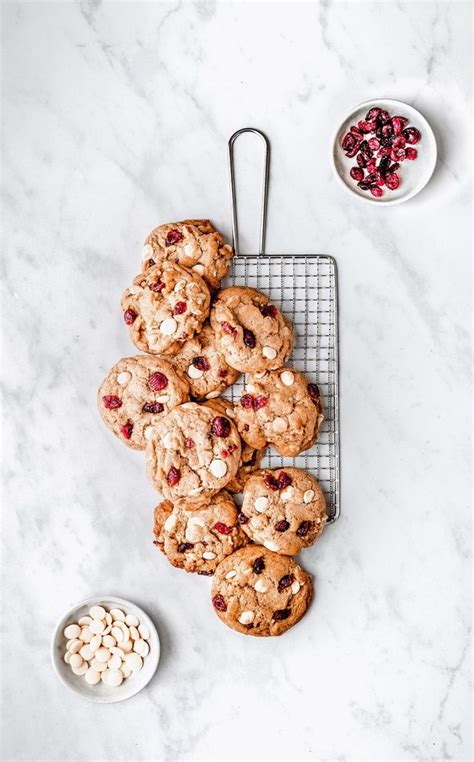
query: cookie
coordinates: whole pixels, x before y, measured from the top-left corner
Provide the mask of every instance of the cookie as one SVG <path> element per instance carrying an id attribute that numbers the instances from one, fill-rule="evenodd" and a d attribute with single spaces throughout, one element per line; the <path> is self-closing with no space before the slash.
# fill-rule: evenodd
<path id="1" fill-rule="evenodd" d="M 317 480 L 308 472 L 298 468 L 290 468 L 271 470 L 266 469 L 250 477 L 245 485 L 243 502 L 239 519 L 244 531 L 252 541 L 263 546 L 272 551 L 287 555 L 296 555 L 304 548 L 312 545 L 322 532 L 327 521 L 326 504 L 324 495 Z"/>
<path id="2" fill-rule="evenodd" d="M 234 478 L 226 485 L 226 489 L 233 493 L 241 493 L 250 475 L 259 469 L 260 462 L 265 453 L 266 448 L 256 449 L 247 444 L 242 439 L 241 456 L 238 470 Z M 205 402 L 204 405 L 213 409 L 218 413 L 226 416 L 234 420 L 235 418 L 234 406 L 232 402 L 223 398 L 216 398 Z"/>
<path id="3" fill-rule="evenodd" d="M 218 565 L 214 577 L 211 594 L 213 607 L 220 619 L 231 628 L 244 634 L 259 636 L 272 636 L 281 635 L 302 618 L 311 602 L 313 589 L 311 577 L 290 557 L 274 553 L 258 545 L 247 545 L 229 556 Z"/>
<path id="4" fill-rule="evenodd" d="M 189 383 L 192 397 L 197 400 L 210 399 L 216 397 L 239 378 L 240 372 L 229 366 L 220 350 L 216 347 L 215 334 L 209 323 L 205 323 L 200 333 L 185 342 L 172 360 L 175 364 L 186 376 Z"/>
<path id="5" fill-rule="evenodd" d="M 284 364 L 291 352 L 293 343 L 293 335 L 291 325 L 278 309 L 271 303 L 266 295 L 254 289 L 245 287 L 230 287 L 220 292 L 212 308 L 210 318 L 212 326 L 215 332 L 217 345 L 226 358 L 228 364 L 238 370 L 248 372 L 279 368 Z"/>
<path id="6" fill-rule="evenodd" d="M 166 262 L 151 267 L 134 279 L 132 285 L 124 293 L 121 300 L 124 321 L 129 327 L 131 339 L 140 350 L 154 354 L 176 354 L 182 344 L 200 330 L 209 312 L 210 296 L 208 287 L 200 276 L 172 262 Z"/>
<path id="7" fill-rule="evenodd" d="M 213 226 L 209 220 L 185 220 L 180 222 L 164 224 L 153 229 L 145 241 L 142 253 L 143 269 L 165 261 L 172 261 L 190 269 L 202 276 L 211 289 L 218 288 L 221 280 L 227 273 L 233 254 L 232 246 L 226 244 L 223 237 Z"/>
<path id="8" fill-rule="evenodd" d="M 171 564 L 188 572 L 196 572 L 201 575 L 210 576 L 214 573 L 217 566 L 223 559 L 248 542 L 247 536 L 243 532 L 237 521 L 237 509 L 230 495 L 224 490 L 204 502 L 186 498 L 176 501 L 173 505 L 168 501 L 164 501 L 159 507 L 158 515 L 155 519 L 155 541 L 160 545 Z"/>
<path id="9" fill-rule="evenodd" d="M 154 514 L 153 537 L 154 537 L 153 544 L 157 547 L 164 553 L 164 525 L 171 513 L 173 508 L 172 504 L 168 500 L 163 500 L 154 508 Z"/>
<path id="10" fill-rule="evenodd" d="M 163 418 L 160 418 L 153 428 L 147 443 L 146 455 L 148 475 L 153 485 L 163 496 L 172 501 L 185 497 L 195 497 L 206 493 L 210 496 L 223 489 L 235 475 L 239 466 L 241 450 L 241 440 L 235 425 L 228 417 L 217 415 L 209 408 L 191 401 L 176 408 Z"/>
<path id="11" fill-rule="evenodd" d="M 248 375 L 245 392 L 235 407 L 235 412 L 238 429 L 245 442 L 256 448 L 261 448 L 267 443 L 272 444 L 276 451 L 283 456 L 293 457 L 312 446 L 315 442 L 324 417 L 317 385 L 308 381 L 304 374 L 292 368 L 281 368 L 276 370 Z"/>
<path id="12" fill-rule="evenodd" d="M 145 449 L 147 432 L 159 419 L 175 407 L 189 400 L 189 385 L 183 375 L 167 360 L 161 357 L 148 355 L 140 355 L 123 358 L 113 366 L 99 388 L 98 395 L 98 406 L 100 414 L 106 426 L 130 448 L 140 450 Z"/>

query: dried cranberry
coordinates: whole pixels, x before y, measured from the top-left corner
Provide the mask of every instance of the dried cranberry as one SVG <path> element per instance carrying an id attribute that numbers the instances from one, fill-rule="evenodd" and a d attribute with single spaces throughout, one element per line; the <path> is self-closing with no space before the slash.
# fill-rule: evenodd
<path id="1" fill-rule="evenodd" d="M 359 187 L 364 191 L 369 190 L 369 189 L 371 186 L 370 182 L 364 179 L 358 183 L 358 187 Z"/>
<path id="2" fill-rule="evenodd" d="M 148 413 L 152 413 L 157 414 L 163 412 L 164 408 L 163 404 L 158 402 L 148 402 L 143 405 L 142 412 Z"/>
<path id="3" fill-rule="evenodd" d="M 381 187 L 377 186 L 370 188 L 370 192 L 374 197 L 378 198 L 382 196 L 383 195 L 383 191 Z"/>
<path id="4" fill-rule="evenodd" d="M 185 446 L 187 449 L 191 449 L 195 446 L 195 442 L 194 441 L 192 438 L 188 438 L 186 439 L 185 440 Z"/>
<path id="5" fill-rule="evenodd" d="M 262 573 L 265 568 L 265 562 L 263 557 L 257 557 L 254 561 L 252 565 L 253 573 L 258 574 Z"/>
<path id="6" fill-rule="evenodd" d="M 129 308 L 123 313 L 124 322 L 128 325 L 132 325 L 135 320 L 137 316 L 137 314 L 133 309 Z"/>
<path id="7" fill-rule="evenodd" d="M 383 125 L 390 121 L 390 116 L 387 110 L 381 110 L 377 117 L 377 121 L 381 124 Z"/>
<path id="8" fill-rule="evenodd" d="M 381 112 L 381 108 L 377 107 L 372 107 L 367 113 L 365 119 L 370 122 L 371 121 L 375 121 L 379 116 Z"/>
<path id="9" fill-rule="evenodd" d="M 237 448 L 237 445 L 236 445 L 232 443 L 232 444 L 229 445 L 229 449 L 228 447 L 230 453 L 234 452 Z"/>
<path id="10" fill-rule="evenodd" d="M 159 280 L 149 286 L 150 290 L 154 291 L 155 292 L 159 292 L 165 288 L 165 284 L 163 281 Z"/>
<path id="11" fill-rule="evenodd" d="M 268 316 L 274 318 L 278 315 L 278 310 L 275 306 L 271 304 L 266 304 L 268 305 L 263 305 L 260 309 L 261 313 L 264 317 Z"/>
<path id="12" fill-rule="evenodd" d="M 291 613 L 291 609 L 287 608 L 287 609 L 276 610 L 273 614 L 272 618 L 276 621 L 280 621 L 285 620 L 289 617 Z"/>
<path id="13" fill-rule="evenodd" d="M 256 345 L 256 340 L 255 335 L 252 331 L 248 329 L 244 329 L 243 334 L 243 340 L 246 347 L 254 349 Z"/>
<path id="14" fill-rule="evenodd" d="M 239 524 L 244 524 L 248 523 L 248 519 L 249 520 L 247 516 L 241 512 L 239 512 L 237 516 L 237 520 Z"/>
<path id="15" fill-rule="evenodd" d="M 399 149 L 392 149 L 391 154 L 390 153 L 391 159 L 395 162 L 401 162 L 405 160 L 406 156 L 406 150 L 401 148 Z"/>
<path id="16" fill-rule="evenodd" d="M 303 520 L 296 531 L 296 534 L 301 537 L 303 537 L 307 535 L 310 530 L 312 526 L 312 522 L 310 521 L 304 521 Z"/>
<path id="17" fill-rule="evenodd" d="M 132 422 L 130 420 L 126 420 L 128 421 L 121 427 L 120 431 L 124 438 L 128 440 L 131 438 L 131 435 L 134 427 Z"/>
<path id="18" fill-rule="evenodd" d="M 264 482 L 266 486 L 270 489 L 274 491 L 276 491 L 280 489 L 279 484 L 277 480 L 272 474 L 266 474 L 264 478 Z"/>
<path id="19" fill-rule="evenodd" d="M 266 406 L 268 402 L 268 397 L 261 395 L 260 395 L 253 399 L 253 408 L 256 410 Z"/>
<path id="20" fill-rule="evenodd" d="M 364 173 L 362 168 L 358 167 L 352 167 L 350 171 L 350 175 L 354 180 L 358 181 L 363 179 L 364 177 Z"/>
<path id="21" fill-rule="evenodd" d="M 115 396 L 111 395 L 107 395 L 102 398 L 105 409 L 116 409 L 122 407 L 122 400 Z"/>
<path id="22" fill-rule="evenodd" d="M 371 150 L 377 150 L 380 146 L 380 142 L 376 137 L 372 138 L 368 141 L 368 144 Z"/>
<path id="23" fill-rule="evenodd" d="M 360 144 L 356 143 L 353 148 L 347 151 L 346 154 L 347 157 L 350 158 L 354 157 L 358 152 L 359 150 L 359 145 Z"/>
<path id="24" fill-rule="evenodd" d="M 168 247 L 181 241 L 184 237 L 182 233 L 175 229 L 171 229 L 167 234 L 165 241 L 165 246 Z"/>
<path id="25" fill-rule="evenodd" d="M 205 357 L 201 356 L 200 356 L 193 358 L 192 363 L 193 366 L 198 369 L 204 372 L 205 371 L 209 370 L 210 366 L 208 361 Z"/>
<path id="26" fill-rule="evenodd" d="M 220 533 L 225 535 L 229 535 L 232 531 L 232 527 L 230 527 L 224 523 L 220 522 L 216 522 L 214 525 L 214 529 Z"/>
<path id="27" fill-rule="evenodd" d="M 226 333 L 231 335 L 235 338 L 237 334 L 237 332 L 236 328 L 226 321 L 223 321 L 221 324 L 222 330 Z"/>
<path id="28" fill-rule="evenodd" d="M 362 120 L 358 122 L 358 127 L 361 131 L 362 132 L 366 134 L 374 131 L 376 125 L 375 121 L 372 121 Z"/>
<path id="29" fill-rule="evenodd" d="M 173 466 L 171 466 L 167 474 L 167 481 L 170 486 L 174 486 L 179 483 L 181 476 L 179 469 L 178 469 Z"/>
<path id="30" fill-rule="evenodd" d="M 406 151 L 406 159 L 411 160 L 415 160 L 417 157 L 417 150 L 413 148 L 407 146 Z"/>
<path id="31" fill-rule="evenodd" d="M 221 457 L 225 459 L 229 457 L 229 451 L 227 449 L 223 449 L 220 454 L 221 454 Z"/>
<path id="32" fill-rule="evenodd" d="M 224 612 L 227 610 L 227 606 L 225 601 L 222 595 L 221 594 L 217 594 L 212 598 L 212 602 L 215 608 L 220 611 Z"/>
<path id="33" fill-rule="evenodd" d="M 253 407 L 254 399 L 252 395 L 248 394 L 244 394 L 241 398 L 240 401 L 240 405 L 244 408 L 248 409 Z"/>
<path id="34" fill-rule="evenodd" d="M 383 126 L 381 131 L 384 138 L 390 138 L 393 134 L 393 130 L 392 125 L 389 123 Z"/>
<path id="35" fill-rule="evenodd" d="M 409 121 L 405 117 L 399 116 L 394 116 L 391 120 L 393 131 L 395 135 L 400 135 L 405 125 Z"/>
<path id="36" fill-rule="evenodd" d="M 220 369 L 218 373 L 219 377 L 224 379 L 226 378 L 228 374 L 228 370 L 226 369 Z"/>
<path id="37" fill-rule="evenodd" d="M 399 187 L 400 181 L 399 176 L 395 173 L 387 173 L 385 177 L 385 181 L 386 185 L 390 190 L 394 190 Z"/>
<path id="38" fill-rule="evenodd" d="M 175 315 L 183 314 L 187 309 L 187 303 L 184 301 L 178 301 L 174 307 L 173 312 L 174 316 Z"/>
<path id="39" fill-rule="evenodd" d="M 357 162 L 360 168 L 365 168 L 367 165 L 369 159 L 363 153 L 359 153 L 357 156 Z"/>
<path id="40" fill-rule="evenodd" d="M 283 489 L 292 484 L 292 479 L 285 471 L 281 471 L 278 477 L 278 481 L 279 489 Z"/>
<path id="41" fill-rule="evenodd" d="M 351 150 L 357 142 L 357 140 L 355 136 L 350 132 L 343 137 L 343 138 L 341 142 L 341 146 L 343 150 L 348 151 L 346 150 Z"/>
<path id="42" fill-rule="evenodd" d="M 213 419 L 211 426 L 211 434 L 218 437 L 228 437 L 231 431 L 231 426 L 230 421 L 226 418 L 222 416 L 218 416 Z"/>
<path id="43" fill-rule="evenodd" d="M 194 543 L 184 542 L 180 543 L 177 547 L 177 551 L 181 553 L 183 553 L 188 550 L 192 549 L 194 547 Z"/>
<path id="44" fill-rule="evenodd" d="M 150 388 L 154 391 L 160 391 L 168 386 L 168 380 L 167 376 L 160 372 L 154 372 L 149 378 L 148 383 Z"/>
<path id="45" fill-rule="evenodd" d="M 389 170 L 391 173 L 396 172 L 399 168 L 400 167 L 399 163 L 395 163 L 390 166 Z M 408 149 L 411 150 L 416 150 L 414 149 Z"/>
<path id="46" fill-rule="evenodd" d="M 310 397 L 313 401 L 314 402 L 319 402 L 320 396 L 320 394 L 318 386 L 314 383 L 309 383 L 307 389 L 308 387 L 308 392 Z"/>
<path id="47" fill-rule="evenodd" d="M 408 127 L 404 129 L 402 134 L 405 138 L 406 142 L 410 144 L 414 144 L 418 143 L 421 138 L 421 134 L 416 128 L 412 127 Z"/>
<path id="48" fill-rule="evenodd" d="M 280 532 L 284 532 L 287 531 L 290 525 L 288 521 L 284 520 L 280 520 L 282 521 L 277 522 L 274 527 L 276 531 Z"/>
<path id="49" fill-rule="evenodd" d="M 402 134 L 401 136 L 396 137 L 393 142 L 392 144 L 392 148 L 396 150 L 400 149 L 404 149 L 406 146 L 406 141 Z"/>
<path id="50" fill-rule="evenodd" d="M 363 136 L 363 134 L 359 128 L 353 125 L 352 127 L 351 125 L 350 131 L 357 139 L 362 140 Z"/>
<path id="51" fill-rule="evenodd" d="M 248 424 L 244 424 L 242 428 L 243 428 L 243 431 L 248 432 L 249 430 L 249 426 Z"/>
<path id="52" fill-rule="evenodd" d="M 380 161 L 379 166 L 379 170 L 382 175 L 389 171 L 390 167 L 390 159 L 388 156 L 384 156 Z"/>
<path id="53" fill-rule="evenodd" d="M 287 574 L 280 579 L 278 583 L 278 592 L 281 592 L 293 584 L 294 578 L 292 574 Z"/>

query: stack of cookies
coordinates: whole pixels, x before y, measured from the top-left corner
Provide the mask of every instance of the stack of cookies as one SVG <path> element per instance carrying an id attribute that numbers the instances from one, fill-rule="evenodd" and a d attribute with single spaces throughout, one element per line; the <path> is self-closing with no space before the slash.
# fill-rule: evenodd
<path id="1" fill-rule="evenodd" d="M 224 623 L 241 633 L 259 636 L 280 635 L 302 618 L 312 598 L 312 580 L 292 558 L 319 538 L 327 520 L 325 498 L 313 475 L 299 468 L 261 469 L 260 462 L 268 445 L 283 456 L 293 457 L 315 444 L 323 417 L 318 387 L 297 370 L 285 365 L 293 348 L 292 326 L 265 294 L 247 287 L 219 288 L 234 255 L 230 246 L 208 220 L 188 220 L 156 227 L 147 238 L 143 249 L 142 270 L 122 296 L 123 318 L 134 344 L 143 354 L 122 358 L 110 371 L 99 389 L 98 407 L 105 424 L 128 447 L 146 451 L 147 475 L 162 498 L 154 512 L 154 543 L 175 567 L 213 578 L 211 597 L 214 610 Z M 235 405 L 223 395 L 245 373 L 245 392 Z M 239 509 L 234 501 L 234 493 L 244 493 Z"/>

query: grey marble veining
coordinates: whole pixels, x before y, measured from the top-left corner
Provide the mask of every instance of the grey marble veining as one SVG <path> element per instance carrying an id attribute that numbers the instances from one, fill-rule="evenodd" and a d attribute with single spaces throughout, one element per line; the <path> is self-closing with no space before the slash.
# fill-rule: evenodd
<path id="1" fill-rule="evenodd" d="M 468 760 L 472 756 L 470 720 L 470 511 L 468 491 L 470 300 L 469 211 L 470 4 L 461 2 L 112 3 L 76 2 L 3 4 L 4 104 L 4 412 L 5 484 L 3 506 L 3 759 L 8 760 L 159 760 L 212 759 Z M 133 351 L 121 321 L 118 297 L 138 268 L 141 241 L 154 224 L 188 216 L 208 216 L 230 234 L 225 142 L 235 129 L 251 124 L 265 130 L 272 142 L 272 172 L 267 247 L 270 252 L 321 252 L 335 256 L 340 267 L 342 518 L 300 560 L 316 579 L 316 601 L 302 624 L 279 640 L 245 638 L 224 628 L 208 607 L 209 580 L 182 574 L 168 566 L 150 542 L 155 494 L 144 475 L 142 454 L 127 450 L 101 425 L 95 404 L 96 387 L 117 358 Z M 153 683 L 133 700 L 112 706 L 91 706 L 65 690 L 54 675 L 48 654 L 53 625 L 70 604 L 100 591 L 133 599 L 153 616 L 162 637 L 163 659 Z M 377 96 L 400 98 L 419 108 L 431 122 L 439 142 L 439 162 L 432 183 L 416 198 L 397 207 L 381 210 L 352 199 L 332 179 L 330 141 L 340 118 L 356 103 Z M 239 146 L 243 230 L 242 249 L 254 247 L 258 186 L 256 145 Z"/>

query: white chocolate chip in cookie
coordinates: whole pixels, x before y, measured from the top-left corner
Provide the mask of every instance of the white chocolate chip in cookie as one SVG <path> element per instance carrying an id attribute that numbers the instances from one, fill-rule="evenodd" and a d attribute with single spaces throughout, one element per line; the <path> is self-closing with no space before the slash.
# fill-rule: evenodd
<path id="1" fill-rule="evenodd" d="M 216 553 L 215 553 L 211 551 L 205 551 L 202 555 L 202 557 L 206 560 L 212 560 L 216 558 Z"/>
<path id="2" fill-rule="evenodd" d="M 215 478 L 223 478 L 227 473 L 228 469 L 227 464 L 223 461 L 219 459 L 215 459 L 211 461 L 209 468 L 211 472 Z"/>
<path id="3" fill-rule="evenodd" d="M 277 550 L 278 552 L 279 547 L 275 542 L 268 540 L 263 543 L 263 544 L 268 550 L 276 552 Z"/>
<path id="4" fill-rule="evenodd" d="M 255 501 L 254 506 L 256 511 L 260 513 L 263 513 L 267 509 L 269 501 L 267 497 L 265 496 L 259 496 Z"/>
<path id="5" fill-rule="evenodd" d="M 174 289 L 175 292 L 179 292 L 181 290 L 186 286 L 186 282 L 184 280 L 180 280 L 175 284 Z"/>
<path id="6" fill-rule="evenodd" d="M 249 522 L 251 526 L 255 529 L 258 529 L 262 527 L 262 520 L 258 517 L 252 517 Z"/>
<path id="7" fill-rule="evenodd" d="M 248 610 L 242 612 L 239 617 L 239 622 L 244 625 L 250 624 L 254 619 L 255 615 L 253 611 Z"/>
<path id="8" fill-rule="evenodd" d="M 175 319 L 170 317 L 162 321 L 159 328 L 160 331 L 163 335 L 170 336 L 176 332 L 177 328 L 177 323 Z"/>
<path id="9" fill-rule="evenodd" d="M 283 384 L 288 387 L 293 385 L 294 381 L 294 374 L 289 371 L 285 371 L 280 374 L 280 379 Z"/>
<path id="10" fill-rule="evenodd" d="M 262 579 L 258 579 L 254 586 L 254 588 L 257 592 L 264 593 L 268 591 L 268 585 L 266 581 Z"/>
<path id="11" fill-rule="evenodd" d="M 167 449 L 171 449 L 172 447 L 172 436 L 171 432 L 167 432 L 164 436 L 162 442 L 164 448 Z"/>
<path id="12" fill-rule="evenodd" d="M 280 492 L 280 498 L 284 503 L 292 498 L 294 492 L 293 487 L 289 486 Z"/>
<path id="13" fill-rule="evenodd" d="M 297 593 L 301 587 L 299 582 L 295 580 L 291 586 L 291 590 L 293 595 Z"/>
<path id="14" fill-rule="evenodd" d="M 155 432 L 155 428 L 151 425 L 149 425 L 145 427 L 144 431 L 144 435 L 145 439 L 149 441 L 153 436 Z"/>
<path id="15" fill-rule="evenodd" d="M 219 390 L 210 392 L 206 395 L 206 399 L 212 399 L 216 398 L 220 396 L 220 392 L 218 391 Z"/>
<path id="16" fill-rule="evenodd" d="M 237 573 L 236 570 L 231 570 L 225 575 L 225 579 L 231 579 L 236 576 Z"/>
<path id="17" fill-rule="evenodd" d="M 314 490 L 310 489 L 310 490 L 305 491 L 303 498 L 304 503 L 310 503 L 313 499 L 315 495 Z"/>
<path id="18" fill-rule="evenodd" d="M 269 346 L 264 346 L 262 349 L 262 355 L 266 358 L 271 360 L 275 359 L 277 355 L 277 351 L 273 348 Z"/>
<path id="19" fill-rule="evenodd" d="M 194 265 L 191 269 L 199 275 L 202 276 L 204 273 L 204 267 L 202 264 L 198 263 L 199 264 Z"/>
<path id="20" fill-rule="evenodd" d="M 152 246 L 149 244 L 145 244 L 142 249 L 142 261 L 144 261 L 148 259 L 153 258 L 153 254 L 154 254 Z"/>
<path id="21" fill-rule="evenodd" d="M 117 375 L 117 383 L 122 386 L 126 386 L 129 382 L 132 377 L 131 373 L 127 371 L 123 371 Z"/>
<path id="22" fill-rule="evenodd" d="M 164 523 L 163 528 L 167 531 L 172 531 L 175 526 L 177 522 L 177 518 L 176 518 L 175 514 L 171 513 L 168 517 Z"/>
<path id="23" fill-rule="evenodd" d="M 279 433 L 281 433 L 287 430 L 288 429 L 288 425 L 287 421 L 283 418 L 282 417 L 278 417 L 273 420 L 272 426 L 273 430 Z"/>
<path id="24" fill-rule="evenodd" d="M 169 396 L 167 395 L 163 395 L 158 397 L 157 397 L 155 401 L 163 404 L 169 401 Z"/>
<path id="25" fill-rule="evenodd" d="M 233 419 L 235 418 L 235 414 L 233 410 L 230 408 L 226 408 L 225 411 L 226 415 L 230 418 Z"/>
<path id="26" fill-rule="evenodd" d="M 202 377 L 204 373 L 204 371 L 203 371 L 198 368 L 197 368 L 191 363 L 188 368 L 187 370 L 187 374 L 190 378 L 194 379 L 198 379 Z"/>

